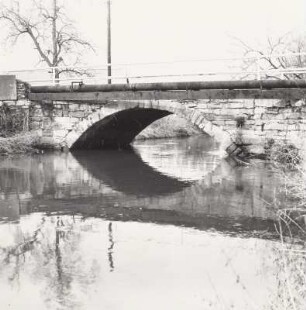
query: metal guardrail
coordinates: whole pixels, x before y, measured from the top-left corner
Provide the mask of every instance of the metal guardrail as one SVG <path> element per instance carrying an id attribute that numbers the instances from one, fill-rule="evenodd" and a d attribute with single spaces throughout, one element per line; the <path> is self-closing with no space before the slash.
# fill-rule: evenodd
<path id="1" fill-rule="evenodd" d="M 32 69 L 20 69 L 4 71 L 1 74 L 14 74 L 16 77 L 33 85 L 66 85 L 74 82 L 78 82 L 86 84 L 107 84 L 108 80 L 107 73 L 107 69 L 111 64 L 113 74 L 110 78 L 113 84 L 118 84 L 164 82 L 174 81 L 172 82 L 203 81 L 238 80 L 258 80 L 270 78 L 281 79 L 300 78 L 306 76 L 306 66 L 299 66 L 295 65 L 284 68 L 265 68 L 263 62 L 267 58 L 271 59 L 272 55 L 262 55 L 258 57 L 204 59 L 161 62 L 134 63 L 110 64 L 102 66 L 96 66 L 52 67 Z M 306 53 L 289 53 L 283 54 L 273 55 L 273 59 L 289 59 L 294 64 L 296 58 L 306 57 Z M 249 63 L 247 70 L 241 69 L 244 63 Z M 57 78 L 57 72 L 62 72 L 59 78 Z"/>

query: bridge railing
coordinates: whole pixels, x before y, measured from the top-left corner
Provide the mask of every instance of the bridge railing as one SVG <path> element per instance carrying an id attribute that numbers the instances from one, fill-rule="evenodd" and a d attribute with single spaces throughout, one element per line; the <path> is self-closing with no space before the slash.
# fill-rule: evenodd
<path id="1" fill-rule="evenodd" d="M 238 58 L 212 59 L 188 60 L 163 62 L 141 63 L 109 64 L 112 69 L 111 83 L 115 84 L 129 83 L 175 82 L 198 81 L 240 80 L 281 79 L 306 79 L 306 53 L 287 53 L 289 54 L 269 55 L 258 55 L 250 57 Z M 33 85 L 71 84 L 75 82 L 87 84 L 105 84 L 108 82 L 107 71 L 108 65 L 98 66 L 75 66 L 71 67 L 67 66 L 29 69 L 21 69 L 2 71 L 2 74 L 14 74 L 16 77 Z"/>

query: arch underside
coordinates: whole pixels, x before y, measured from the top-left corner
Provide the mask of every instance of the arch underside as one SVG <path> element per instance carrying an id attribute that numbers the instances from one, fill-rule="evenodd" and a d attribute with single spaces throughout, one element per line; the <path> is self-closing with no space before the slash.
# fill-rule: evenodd
<path id="1" fill-rule="evenodd" d="M 94 124 L 83 133 L 72 146 L 71 149 L 92 149 L 115 148 L 127 148 L 136 136 L 145 128 L 153 122 L 168 115 L 172 114 L 171 112 L 163 110 L 153 109 L 134 108 L 132 109 L 123 110 L 108 116 L 99 121 Z"/>

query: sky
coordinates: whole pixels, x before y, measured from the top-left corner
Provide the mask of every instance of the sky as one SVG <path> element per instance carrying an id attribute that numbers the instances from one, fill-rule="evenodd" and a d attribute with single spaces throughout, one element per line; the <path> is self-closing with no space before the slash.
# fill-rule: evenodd
<path id="1" fill-rule="evenodd" d="M 237 37 L 254 45 L 262 43 L 268 36 L 278 36 L 287 32 L 302 33 L 306 30 L 306 0 L 300 0 L 142 0 L 112 0 L 112 63 L 154 62 L 189 60 L 208 58 L 223 58 L 239 56 L 240 51 L 233 37 Z M 96 52 L 84 56 L 85 62 L 94 65 L 105 65 L 107 56 L 106 51 L 106 0 L 65 0 L 68 14 L 81 34 L 95 46 Z M 34 68 L 37 64 L 37 55 L 30 42 L 22 39 L 17 45 L 10 47 L 1 43 L 0 58 L 0 67 L 7 69 L 22 68 Z M 0 39 L 4 37 L 6 30 L 2 27 Z M 30 3 L 29 0 L 22 0 L 23 4 Z M 3 4 L 11 0 L 0 0 Z"/>

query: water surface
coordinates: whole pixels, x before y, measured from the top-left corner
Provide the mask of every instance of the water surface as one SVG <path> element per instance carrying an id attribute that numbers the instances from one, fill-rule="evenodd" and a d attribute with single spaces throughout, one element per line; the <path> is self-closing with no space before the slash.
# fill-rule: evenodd
<path id="1" fill-rule="evenodd" d="M 132 151 L 80 151 L 72 153 L 55 153 L 29 156 L 1 157 L 0 165 L 0 309 L 24 309 L 28 306 L 37 309 L 233 309 L 267 309 L 278 299 L 280 266 L 276 254 L 280 247 L 275 229 L 275 211 L 272 206 L 277 184 L 276 178 L 264 163 L 260 162 L 250 166 L 240 167 L 220 157 L 217 145 L 205 136 L 184 139 L 159 140 L 135 143 Z"/>

